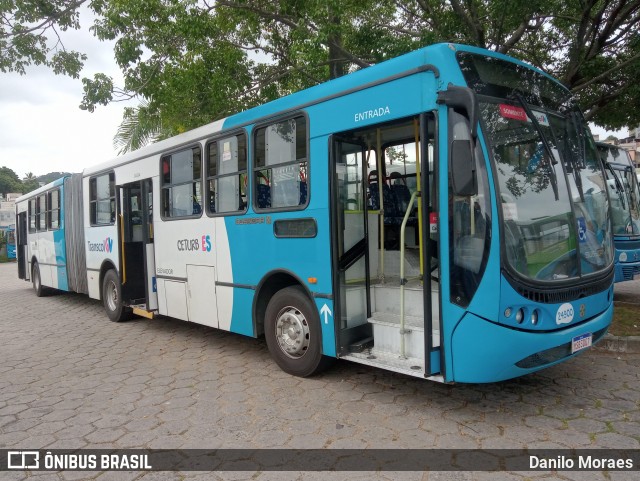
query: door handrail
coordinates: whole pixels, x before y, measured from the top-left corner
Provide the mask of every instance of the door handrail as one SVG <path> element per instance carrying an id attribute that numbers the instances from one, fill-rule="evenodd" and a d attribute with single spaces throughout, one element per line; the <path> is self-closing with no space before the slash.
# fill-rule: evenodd
<path id="1" fill-rule="evenodd" d="M 405 330 L 405 321 L 404 304 L 405 302 L 404 287 L 408 280 L 404 276 L 405 244 L 405 233 L 406 225 L 415 201 L 417 197 L 421 196 L 421 192 L 416 190 L 411 196 L 401 225 L 400 234 L 400 333 L 401 337 L 400 342 L 400 358 L 406 358 L 405 351 L 405 339 L 404 335 L 409 332 Z"/>

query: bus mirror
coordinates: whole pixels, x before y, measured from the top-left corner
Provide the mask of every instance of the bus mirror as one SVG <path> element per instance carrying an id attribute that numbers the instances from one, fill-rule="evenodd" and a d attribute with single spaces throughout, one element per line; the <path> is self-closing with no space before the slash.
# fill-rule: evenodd
<path id="1" fill-rule="evenodd" d="M 473 153 L 472 144 L 470 140 L 454 140 L 451 145 L 450 160 L 450 167 L 453 191 L 455 195 L 462 196 L 472 196 L 477 194 L 477 184 L 476 171 Z"/>
<path id="2" fill-rule="evenodd" d="M 455 86 L 450 84 L 445 91 L 438 92 L 437 103 L 443 104 L 456 109 L 469 119 L 471 139 L 476 140 L 477 136 L 477 129 L 479 110 L 476 96 L 473 90 L 467 87 L 463 87 Z"/>

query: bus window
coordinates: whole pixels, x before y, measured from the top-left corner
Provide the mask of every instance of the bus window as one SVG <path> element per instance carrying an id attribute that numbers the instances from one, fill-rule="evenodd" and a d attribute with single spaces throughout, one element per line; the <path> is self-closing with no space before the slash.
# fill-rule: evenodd
<path id="1" fill-rule="evenodd" d="M 48 193 L 48 230 L 56 230 L 59 228 L 60 218 L 60 193 L 58 189 L 56 189 Z"/>
<path id="2" fill-rule="evenodd" d="M 47 229 L 47 213 L 46 196 L 47 195 L 43 194 L 37 197 L 37 231 L 43 231 Z"/>
<path id="3" fill-rule="evenodd" d="M 488 254 L 491 225 L 490 196 L 488 186 L 488 178 L 479 141 L 476 142 L 475 157 L 478 190 L 476 195 L 468 196 L 453 195 L 450 178 L 449 206 L 450 228 L 450 249 L 452 253 L 450 260 L 451 279 L 450 290 L 451 299 L 454 303 L 466 307 L 470 302 L 477 289 L 485 268 Z M 450 109 L 451 140 L 466 140 L 470 139 L 468 119 Z"/>
<path id="4" fill-rule="evenodd" d="M 201 147 L 195 147 L 187 149 L 162 157 L 162 210 L 163 218 L 174 218 L 198 216 L 202 213 L 201 202 Z"/>
<path id="5" fill-rule="evenodd" d="M 29 200 L 28 206 L 29 226 L 29 233 L 35 233 L 36 231 L 36 199 L 34 198 Z"/>
<path id="6" fill-rule="evenodd" d="M 209 214 L 220 213 L 239 212 L 246 209 L 247 165 L 247 143 L 245 134 L 239 134 L 234 136 L 221 139 L 207 145 L 208 152 L 206 169 L 207 175 L 207 210 Z"/>
<path id="7" fill-rule="evenodd" d="M 256 141 L 255 154 L 256 164 L 254 177 L 256 188 L 255 205 L 257 209 L 278 208 L 288 208 L 306 205 L 308 197 L 308 156 L 306 120 L 303 116 L 276 123 L 256 130 Z"/>
<path id="8" fill-rule="evenodd" d="M 115 177 L 114 173 L 107 173 L 90 179 L 89 183 L 90 191 L 90 223 L 92 226 L 101 225 L 109 225 L 115 223 Z"/>

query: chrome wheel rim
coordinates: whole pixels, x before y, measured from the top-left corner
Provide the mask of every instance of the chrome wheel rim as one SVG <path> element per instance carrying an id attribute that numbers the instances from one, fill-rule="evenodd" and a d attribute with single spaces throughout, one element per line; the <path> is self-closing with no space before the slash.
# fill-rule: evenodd
<path id="1" fill-rule="evenodd" d="M 300 310 L 291 306 L 287 306 L 278 312 L 275 328 L 275 336 L 279 346 L 283 353 L 290 358 L 294 359 L 298 359 L 305 355 L 310 344 L 310 335 L 309 324 L 306 318 Z"/>
<path id="2" fill-rule="evenodd" d="M 107 285 L 106 294 L 107 303 L 109 310 L 114 311 L 117 309 L 118 303 L 118 296 L 117 287 L 114 281 L 109 281 Z"/>

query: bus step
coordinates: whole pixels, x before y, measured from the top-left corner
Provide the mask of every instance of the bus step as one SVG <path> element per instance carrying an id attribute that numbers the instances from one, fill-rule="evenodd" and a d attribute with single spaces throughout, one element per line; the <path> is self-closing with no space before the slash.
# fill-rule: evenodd
<path id="1" fill-rule="evenodd" d="M 359 353 L 364 351 L 373 347 L 374 341 L 374 337 L 367 337 L 351 344 L 349 347 L 349 352 L 354 353 Z"/>
<path id="2" fill-rule="evenodd" d="M 133 307 L 132 310 L 133 314 L 142 317 L 149 319 L 154 319 L 155 312 L 153 311 L 147 311 L 147 310 L 143 308 Z"/>

